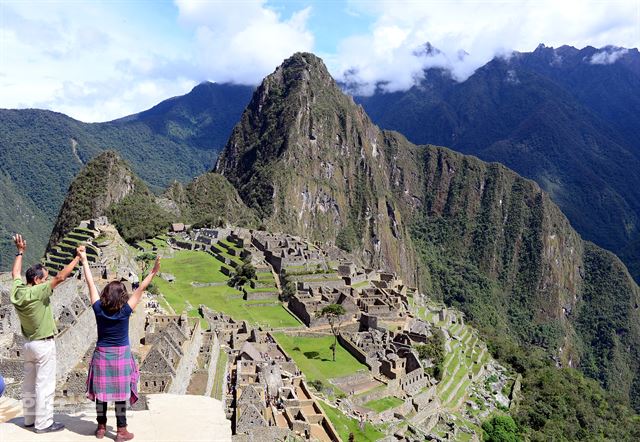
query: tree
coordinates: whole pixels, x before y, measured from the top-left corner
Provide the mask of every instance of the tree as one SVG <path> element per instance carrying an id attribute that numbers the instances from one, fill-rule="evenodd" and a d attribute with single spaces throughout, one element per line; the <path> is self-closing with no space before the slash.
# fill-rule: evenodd
<path id="1" fill-rule="evenodd" d="M 495 416 L 482 424 L 483 433 L 484 433 L 483 441 L 490 442 L 520 442 L 521 440 L 518 434 L 518 427 L 510 415 L 500 415 L 499 416 Z"/>
<path id="2" fill-rule="evenodd" d="M 238 289 L 244 285 L 257 278 L 255 267 L 249 262 L 244 262 L 241 266 L 236 269 L 236 271 L 229 280 L 227 284 Z"/>
<path id="3" fill-rule="evenodd" d="M 442 376 L 444 357 L 445 359 L 445 336 L 441 330 L 436 330 L 434 334 L 427 339 L 425 344 L 416 345 L 416 350 L 420 359 L 423 360 L 431 360 L 433 364 L 432 370 L 430 374 L 434 376 L 436 379 L 440 380 Z"/>
<path id="4" fill-rule="evenodd" d="M 297 290 L 296 285 L 293 281 L 289 280 L 286 270 L 282 269 L 280 276 L 281 289 L 280 300 L 288 303 L 289 299 L 295 295 Z"/>
<path id="5" fill-rule="evenodd" d="M 337 336 L 339 324 L 340 319 L 346 312 L 345 308 L 341 305 L 337 304 L 329 304 L 322 309 L 317 316 L 326 318 L 331 328 L 332 333 L 334 336 L 334 342 L 331 347 L 333 355 L 333 360 L 335 363 L 336 357 Z M 336 324 L 338 325 L 336 328 Z"/>

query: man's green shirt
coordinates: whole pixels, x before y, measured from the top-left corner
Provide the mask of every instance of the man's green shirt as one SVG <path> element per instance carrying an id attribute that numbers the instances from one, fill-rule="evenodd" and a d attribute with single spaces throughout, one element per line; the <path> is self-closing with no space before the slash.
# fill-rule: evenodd
<path id="1" fill-rule="evenodd" d="M 21 278 L 14 278 L 10 301 L 15 307 L 22 326 L 22 332 L 25 337 L 30 340 L 36 340 L 45 338 L 56 334 L 57 331 L 50 303 L 50 298 L 52 294 L 52 288 L 50 282 L 46 282 L 41 284 L 30 286 L 24 284 Z"/>

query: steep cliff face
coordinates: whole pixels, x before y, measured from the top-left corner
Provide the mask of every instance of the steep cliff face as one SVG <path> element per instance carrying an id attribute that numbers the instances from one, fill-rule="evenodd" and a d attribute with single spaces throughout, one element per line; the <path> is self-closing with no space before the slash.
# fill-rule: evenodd
<path id="1" fill-rule="evenodd" d="M 363 262 L 398 272 L 411 281 L 415 281 L 415 262 L 406 224 L 389 188 L 388 161 L 380 144 L 381 132 L 352 100 L 341 92 L 320 59 L 311 54 L 295 54 L 266 78 L 257 90 L 219 158 L 215 171 L 223 175 L 237 188 L 241 198 L 250 207 L 256 210 L 269 229 L 285 231 L 323 241 L 337 241 L 344 248 L 357 252 Z"/>
<path id="2" fill-rule="evenodd" d="M 134 191 L 136 185 L 143 186 L 140 181 L 114 151 L 107 151 L 93 158 L 78 174 L 71 184 L 59 213 L 49 241 L 48 249 L 57 243 L 65 234 L 78 225 L 80 221 L 105 215 L 107 208 L 113 204 L 121 201 Z"/>
<path id="3" fill-rule="evenodd" d="M 534 343 L 554 351 L 564 344 L 560 337 L 575 334 L 567 318 L 579 300 L 582 287 L 581 269 L 583 256 L 583 242 L 571 227 L 566 218 L 534 182 L 524 179 L 500 164 L 483 162 L 473 157 L 464 156 L 444 148 L 429 146 L 414 146 L 402 139 L 398 146 L 391 169 L 392 185 L 406 212 L 412 214 L 413 237 L 426 265 L 421 274 L 423 288 L 450 303 L 457 303 L 475 320 L 484 320 L 488 318 L 474 318 L 487 312 L 470 308 L 478 299 L 473 300 L 472 284 L 466 284 L 476 271 L 488 284 L 478 290 L 493 298 L 484 302 L 495 306 L 498 316 L 510 319 L 502 322 L 506 330 L 517 331 L 520 341 Z M 558 329 L 555 335 L 543 336 L 536 330 L 550 326 Z M 565 364 L 578 354 L 564 350 L 560 357 Z M 458 292 L 454 288 L 453 274 L 465 281 Z M 398 138 L 398 134 L 386 133 L 387 139 Z M 450 271 L 444 274 L 439 266 L 444 264 Z M 456 269 L 463 264 L 472 268 Z"/>
<path id="4" fill-rule="evenodd" d="M 357 251 L 365 262 L 395 271 L 411 282 L 416 282 L 430 295 L 465 310 L 466 315 L 491 336 L 511 341 L 528 349 L 540 348 L 559 365 L 577 367 L 628 399 L 639 386 L 640 340 L 637 287 L 617 258 L 585 242 L 575 232 L 565 216 L 537 184 L 496 163 L 488 163 L 438 147 L 413 145 L 400 134 L 379 130 L 353 101 L 339 91 L 320 59 L 310 54 L 296 54 L 282 64 L 257 90 L 219 158 L 216 169 L 234 185 L 243 201 L 257 212 L 269 229 L 286 231 L 324 241 L 336 241 L 341 247 Z M 597 331 L 587 326 L 596 321 Z"/>
<path id="5" fill-rule="evenodd" d="M 248 227 L 258 227 L 258 219 L 255 213 L 242 202 L 236 190 L 222 175 L 210 172 L 197 177 L 184 188 L 183 197 L 179 198 L 181 202 L 181 212 L 188 223 L 196 225 L 215 225 L 227 223 Z"/>

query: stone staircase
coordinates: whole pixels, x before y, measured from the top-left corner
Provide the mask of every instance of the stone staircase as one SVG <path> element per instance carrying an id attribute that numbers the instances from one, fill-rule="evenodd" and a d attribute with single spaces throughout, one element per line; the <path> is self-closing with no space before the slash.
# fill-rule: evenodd
<path id="1" fill-rule="evenodd" d="M 94 263 L 98 260 L 99 254 L 99 248 L 95 242 L 98 232 L 84 227 L 76 227 L 70 232 L 47 253 L 43 261 L 43 265 L 48 269 L 51 276 L 54 276 L 70 262 L 72 261 L 76 254 L 76 249 L 79 245 L 84 244 L 87 250 L 87 257 L 90 263 Z"/>

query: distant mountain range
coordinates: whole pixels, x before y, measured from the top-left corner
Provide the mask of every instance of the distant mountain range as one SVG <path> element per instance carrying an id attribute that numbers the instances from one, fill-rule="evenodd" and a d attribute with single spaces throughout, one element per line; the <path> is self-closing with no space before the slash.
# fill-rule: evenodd
<path id="1" fill-rule="evenodd" d="M 498 161 L 540 184 L 560 207 L 583 237 L 617 254 L 626 262 L 636 279 L 640 280 L 640 264 L 638 248 L 640 236 L 640 54 L 637 49 L 586 47 L 580 50 L 566 45 L 556 49 L 541 45 L 532 53 L 514 53 L 510 58 L 495 58 L 462 83 L 456 82 L 442 69 L 428 69 L 419 84 L 404 92 L 384 93 L 380 86 L 373 96 L 355 98 L 380 127 L 400 131 L 412 142 L 443 145 L 488 161 Z"/>
<path id="2" fill-rule="evenodd" d="M 383 93 L 381 86 L 372 97 L 355 97 L 377 125 L 403 133 L 411 142 L 443 145 L 488 161 L 497 161 L 538 182 L 548 192 L 581 235 L 621 257 L 636 280 L 640 280 L 640 58 L 639 50 L 610 47 L 577 49 L 566 45 L 556 49 L 540 45 L 534 52 L 493 59 L 461 84 L 455 81 L 442 69 L 428 69 L 419 84 L 405 92 Z M 0 180 L 5 190 L 0 197 L 0 207 L 6 208 L 0 215 L 0 270 L 9 268 L 10 234 L 19 230 L 32 239 L 28 257 L 31 261 L 41 256 L 56 215 L 73 176 L 91 158 L 106 149 L 116 149 L 153 191 L 158 192 L 173 180 L 185 182 L 211 167 L 250 98 L 254 87 L 222 84 L 202 83 L 184 96 L 171 98 L 146 111 L 106 123 L 85 124 L 58 113 L 39 110 L 0 110 Z"/>
<path id="3" fill-rule="evenodd" d="M 134 171 L 154 190 L 161 190 L 174 180 L 187 181 L 211 168 L 219 152 L 227 141 L 228 136 L 250 98 L 253 88 L 226 84 L 201 83 L 186 95 L 169 99 L 146 111 L 110 122 L 87 124 L 59 113 L 35 109 L 19 110 L 0 110 L 0 181 L 3 190 L 0 195 L 0 269 L 7 270 L 11 264 L 14 249 L 10 239 L 13 233 L 22 232 L 28 240 L 27 262 L 35 262 L 42 256 L 54 223 L 72 179 L 89 160 L 105 150 L 114 149 L 131 164 Z"/>

